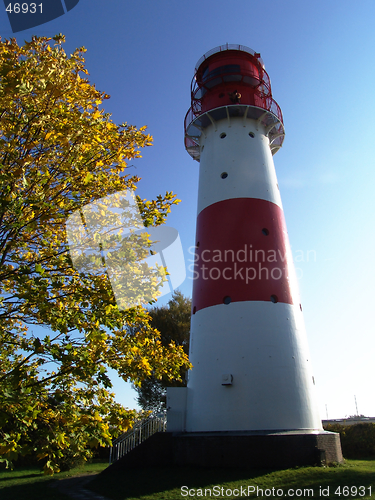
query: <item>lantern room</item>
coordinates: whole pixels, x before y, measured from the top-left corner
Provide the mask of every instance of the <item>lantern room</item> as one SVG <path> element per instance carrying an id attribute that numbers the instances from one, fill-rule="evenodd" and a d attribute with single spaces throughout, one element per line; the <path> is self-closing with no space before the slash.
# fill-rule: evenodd
<path id="1" fill-rule="evenodd" d="M 270 80 L 260 60 L 260 54 L 251 54 L 248 52 L 236 50 L 226 50 L 214 54 L 200 64 L 193 79 L 192 86 L 192 104 L 195 101 L 200 101 L 201 110 L 204 112 L 220 106 L 241 103 L 255 105 L 266 108 L 267 106 L 266 99 L 272 97 L 271 92 Z"/>
<path id="2" fill-rule="evenodd" d="M 272 97 L 270 79 L 265 69 L 260 54 L 245 46 L 227 44 L 215 48 L 204 55 L 197 63 L 194 76 L 191 85 L 191 106 L 185 118 L 185 146 L 191 156 L 198 161 L 200 157 L 199 146 L 199 138 L 203 129 L 219 120 L 234 117 L 241 117 L 259 120 L 266 128 L 269 134 L 271 149 L 273 154 L 281 147 L 284 137 L 284 129 L 281 109 Z"/>

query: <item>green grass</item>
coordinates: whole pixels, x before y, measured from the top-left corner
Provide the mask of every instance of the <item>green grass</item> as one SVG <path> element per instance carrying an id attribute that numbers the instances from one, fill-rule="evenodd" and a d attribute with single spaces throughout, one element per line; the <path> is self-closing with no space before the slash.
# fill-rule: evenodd
<path id="1" fill-rule="evenodd" d="M 156 467 L 149 469 L 131 469 L 96 476 L 88 487 L 93 490 L 113 500 L 173 500 L 197 498 L 237 499 L 241 498 L 266 498 L 268 492 L 268 498 L 279 498 L 278 494 L 288 498 L 344 499 L 355 498 L 369 499 L 375 497 L 375 458 L 371 460 L 347 460 L 345 464 L 334 467 L 302 467 L 278 471 L 260 470 L 199 469 L 191 467 L 173 468 Z M 207 490 L 206 497 L 204 490 L 216 486 L 224 489 L 224 495 L 215 495 L 215 490 L 211 490 L 211 498 Z M 263 497 L 260 491 L 247 496 L 247 486 L 263 489 Z M 183 497 L 181 487 L 186 486 L 194 490 Z M 289 496 L 289 495 L 291 488 L 298 494 Z M 361 487 L 366 489 L 356 491 L 353 487 Z M 324 496 L 322 492 L 326 493 L 329 487 L 329 496 Z M 233 494 L 227 494 L 225 490 L 232 490 Z M 349 490 L 343 490 L 343 486 L 349 486 Z M 243 489 L 241 497 L 241 485 Z"/>
<path id="2" fill-rule="evenodd" d="M 303 467 L 284 470 L 257 470 L 203 469 L 191 467 L 171 468 L 159 467 L 144 469 L 129 469 L 95 476 L 90 485 L 84 486 L 112 500 L 173 500 L 199 498 L 212 499 L 259 498 L 281 498 L 276 495 L 282 491 L 283 496 L 289 499 L 298 498 L 333 499 L 342 500 L 355 498 L 368 500 L 375 497 L 375 458 L 367 460 L 347 460 L 345 464 L 334 467 Z M 0 470 L 0 500 L 67 500 L 71 498 L 52 487 L 60 479 L 67 478 L 89 473 L 101 472 L 107 465 L 105 461 L 97 461 L 80 468 L 57 474 L 51 478 L 43 475 L 36 467 L 26 467 L 18 468 L 13 471 Z M 244 492 L 248 486 L 263 489 L 263 497 L 260 492 L 256 496 L 256 490 L 249 498 L 246 493 L 241 495 L 225 495 L 225 490 L 241 490 L 241 485 Z M 211 490 L 211 498 L 208 489 L 215 485 L 224 489 L 224 495 L 214 495 L 215 490 Z M 343 490 L 343 486 L 356 487 L 365 486 L 364 492 L 358 490 L 355 496 L 355 490 Z M 181 486 L 188 486 L 191 490 L 190 495 L 182 496 Z M 329 487 L 329 496 L 323 496 L 320 491 Z M 295 496 L 287 494 L 290 489 L 298 490 Z M 336 494 L 338 486 L 341 488 L 340 495 Z M 312 490 L 313 494 L 307 492 L 302 490 Z M 208 491 L 204 497 L 204 488 Z M 371 486 L 371 497 L 369 490 Z"/>
<path id="3" fill-rule="evenodd" d="M 0 468 L 0 500 L 65 500 L 72 499 L 52 487 L 58 479 L 67 478 L 88 473 L 101 472 L 109 463 L 105 460 L 101 460 L 75 468 L 69 471 L 56 474 L 52 477 L 43 475 L 37 466 L 26 466 L 17 468 L 12 471 Z"/>

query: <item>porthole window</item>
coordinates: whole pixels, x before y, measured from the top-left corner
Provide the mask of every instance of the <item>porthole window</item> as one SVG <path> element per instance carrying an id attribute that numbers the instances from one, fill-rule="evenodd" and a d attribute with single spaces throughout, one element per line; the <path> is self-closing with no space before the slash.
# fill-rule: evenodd
<path id="1" fill-rule="evenodd" d="M 231 302 L 231 297 L 229 296 L 225 296 L 223 300 L 223 302 L 225 305 L 229 305 Z"/>
<path id="2" fill-rule="evenodd" d="M 266 236 L 270 235 L 269 234 L 269 230 L 267 228 L 263 228 L 262 230 L 262 234 Z"/>
<path id="3" fill-rule="evenodd" d="M 256 135 L 252 132 L 249 132 L 249 136 L 252 138 L 256 137 L 254 136 Z"/>
<path id="4" fill-rule="evenodd" d="M 228 173 L 227 172 L 223 172 L 221 175 L 222 180 L 223 179 L 226 179 L 228 177 Z"/>
<path id="5" fill-rule="evenodd" d="M 221 137 L 222 139 L 226 137 L 226 133 L 221 133 L 220 135 L 220 139 Z"/>
<path id="6" fill-rule="evenodd" d="M 194 306 L 193 311 L 193 316 L 196 312 L 196 306 Z"/>
<path id="7" fill-rule="evenodd" d="M 271 295 L 270 299 L 272 303 L 276 303 L 278 302 L 278 298 L 277 295 L 273 295 L 275 294 Z"/>

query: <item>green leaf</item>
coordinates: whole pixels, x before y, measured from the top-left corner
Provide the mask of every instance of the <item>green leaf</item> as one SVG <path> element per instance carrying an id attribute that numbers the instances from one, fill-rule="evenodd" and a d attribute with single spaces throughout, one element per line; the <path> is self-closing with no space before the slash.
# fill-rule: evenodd
<path id="1" fill-rule="evenodd" d="M 35 271 L 40 274 L 44 274 L 44 270 L 40 264 L 39 263 L 35 265 Z"/>

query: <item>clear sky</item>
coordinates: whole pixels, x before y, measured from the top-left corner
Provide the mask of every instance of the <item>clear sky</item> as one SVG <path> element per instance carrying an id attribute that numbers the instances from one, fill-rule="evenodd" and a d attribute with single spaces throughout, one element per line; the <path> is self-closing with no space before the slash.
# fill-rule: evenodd
<path id="1" fill-rule="evenodd" d="M 0 9 L 0 35 L 6 38 L 15 36 L 19 44 L 35 35 L 53 36 L 61 31 L 66 37 L 65 50 L 70 53 L 78 46 L 87 47 L 86 62 L 90 81 L 112 98 L 104 103 L 116 123 L 127 122 L 137 126 L 148 125 L 148 131 L 154 138 L 154 145 L 143 151 L 143 158 L 132 163 L 141 179 L 138 190 L 139 196 L 150 199 L 167 191 L 174 191 L 182 201 L 171 214 L 167 223 L 179 231 L 188 267 L 189 249 L 194 243 L 199 165 L 185 151 L 183 141 L 183 119 L 190 105 L 190 84 L 197 60 L 209 49 L 228 42 L 245 45 L 260 53 L 271 78 L 273 95 L 283 111 L 286 135 L 283 147 L 274 157 L 290 240 L 297 270 L 306 326 L 322 418 L 338 418 L 356 414 L 354 395 L 357 400 L 359 413 L 375 417 L 374 312 L 372 285 L 375 281 L 374 190 L 375 182 L 373 149 L 375 125 L 375 3 L 371 0 L 350 1 L 346 0 L 272 0 L 268 2 L 213 0 L 80 0 L 79 4 L 67 14 L 44 25 L 13 35 L 4 8 Z M 117 401 L 134 408 L 133 393 L 125 383 L 114 379 Z M 180 289 L 191 296 L 192 276 L 190 272 Z"/>

